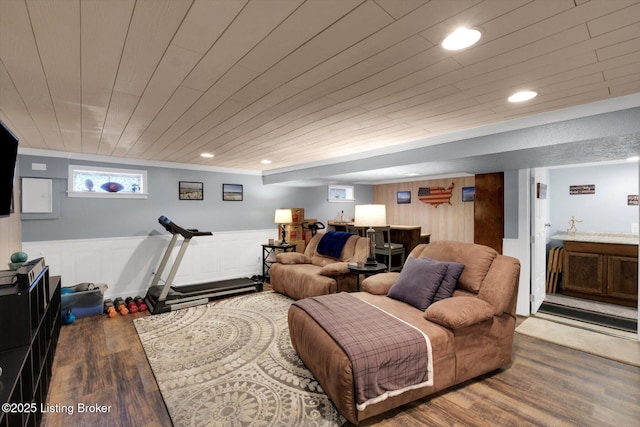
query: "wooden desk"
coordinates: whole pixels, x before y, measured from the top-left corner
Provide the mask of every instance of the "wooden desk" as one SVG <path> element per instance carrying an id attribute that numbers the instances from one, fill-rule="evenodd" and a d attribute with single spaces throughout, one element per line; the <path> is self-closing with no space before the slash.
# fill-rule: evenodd
<path id="1" fill-rule="evenodd" d="M 421 231 L 421 226 L 390 225 L 391 229 L 390 238 L 393 243 L 401 243 L 405 248 L 405 254 L 407 255 L 419 244 L 426 244 L 430 242 L 430 234 L 428 233 L 423 234 Z M 347 225 L 353 225 L 353 222 L 344 222 L 328 221 L 328 225 L 337 231 L 346 231 Z"/>

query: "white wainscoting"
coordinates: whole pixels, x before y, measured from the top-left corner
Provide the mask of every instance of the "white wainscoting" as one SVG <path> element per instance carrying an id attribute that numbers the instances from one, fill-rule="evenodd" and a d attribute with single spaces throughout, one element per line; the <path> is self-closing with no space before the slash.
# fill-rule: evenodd
<path id="1" fill-rule="evenodd" d="M 29 259 L 44 257 L 52 275 L 60 275 L 62 279 L 62 286 L 72 286 L 81 282 L 105 283 L 109 286 L 104 296 L 108 298 L 135 296 L 139 295 L 144 296 L 169 242 L 171 235 L 162 235 L 93 239 L 29 242 L 23 242 L 22 249 L 29 255 Z M 179 285 L 258 275 L 262 273 L 262 249 L 261 244 L 274 237 L 274 229 L 245 231 L 219 232 L 211 236 L 196 237 L 192 239 L 174 280 L 174 284 Z M 182 241 L 180 237 L 172 253 L 172 257 L 162 275 L 163 281 L 167 276 Z"/>
<path id="2" fill-rule="evenodd" d="M 531 313 L 529 296 L 531 292 L 531 284 L 529 239 L 505 239 L 503 241 L 503 254 L 517 258 L 520 262 L 520 273 L 516 311 L 517 315 L 529 316 Z"/>

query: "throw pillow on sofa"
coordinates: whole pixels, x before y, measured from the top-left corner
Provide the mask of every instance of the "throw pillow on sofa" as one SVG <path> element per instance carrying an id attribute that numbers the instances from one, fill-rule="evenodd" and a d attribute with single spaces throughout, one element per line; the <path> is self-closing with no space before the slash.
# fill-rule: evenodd
<path id="1" fill-rule="evenodd" d="M 449 262 L 439 261 L 442 263 L 447 265 L 447 270 L 441 284 L 438 289 L 432 301 L 435 302 L 451 297 L 456 287 L 458 280 L 464 269 L 465 265 L 460 263 L 454 262 Z M 429 259 L 428 257 L 424 257 L 425 259 Z"/>
<path id="2" fill-rule="evenodd" d="M 424 311 L 431 304 L 436 293 L 442 282 L 447 270 L 446 263 L 438 262 L 425 258 L 419 259 L 410 256 L 405 263 L 401 272 L 398 278 L 388 292 L 387 296 L 410 304 L 419 309 Z"/>

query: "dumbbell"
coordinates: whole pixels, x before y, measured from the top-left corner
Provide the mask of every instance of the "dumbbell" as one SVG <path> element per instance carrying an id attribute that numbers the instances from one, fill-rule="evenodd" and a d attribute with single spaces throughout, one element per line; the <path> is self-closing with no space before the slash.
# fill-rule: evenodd
<path id="1" fill-rule="evenodd" d="M 124 301 L 121 297 L 117 297 L 116 299 L 115 297 L 114 304 L 115 308 L 121 315 L 125 315 L 129 312 L 126 306 Z"/>
<path id="2" fill-rule="evenodd" d="M 125 301 L 126 304 L 129 311 L 129 312 L 134 313 L 138 312 L 138 308 L 135 302 L 132 297 L 127 297 Z"/>
<path id="3" fill-rule="evenodd" d="M 135 296 L 134 300 L 138 307 L 138 311 L 146 311 L 148 308 L 144 301 L 144 299 L 139 296 Z"/>
<path id="4" fill-rule="evenodd" d="M 108 299 L 104 301 L 104 312 L 111 318 L 117 316 L 117 315 L 112 299 Z"/>

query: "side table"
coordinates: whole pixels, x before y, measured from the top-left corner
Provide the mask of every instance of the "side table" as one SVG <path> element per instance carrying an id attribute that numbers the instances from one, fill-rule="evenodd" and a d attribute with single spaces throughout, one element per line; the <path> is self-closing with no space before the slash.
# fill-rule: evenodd
<path id="1" fill-rule="evenodd" d="M 284 245 L 280 244 L 262 244 L 262 277 L 262 282 L 270 282 L 269 277 L 269 273 L 271 265 L 274 261 L 276 255 L 278 251 L 287 252 L 296 252 L 296 244 L 288 244 Z"/>
<path id="2" fill-rule="evenodd" d="M 365 278 L 372 275 L 383 272 L 387 270 L 387 266 L 382 263 L 378 263 L 373 266 L 368 266 L 363 263 L 349 263 L 348 268 L 350 272 L 356 274 L 357 291 L 360 291 L 360 276 L 361 274 L 365 276 Z"/>

